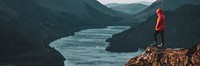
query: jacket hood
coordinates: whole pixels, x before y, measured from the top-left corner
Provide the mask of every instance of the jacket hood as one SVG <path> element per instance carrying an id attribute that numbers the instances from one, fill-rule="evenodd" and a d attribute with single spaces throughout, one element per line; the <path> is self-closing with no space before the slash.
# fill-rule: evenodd
<path id="1" fill-rule="evenodd" d="M 159 7 L 156 11 L 157 15 L 163 15 L 163 10 L 160 8 Z"/>

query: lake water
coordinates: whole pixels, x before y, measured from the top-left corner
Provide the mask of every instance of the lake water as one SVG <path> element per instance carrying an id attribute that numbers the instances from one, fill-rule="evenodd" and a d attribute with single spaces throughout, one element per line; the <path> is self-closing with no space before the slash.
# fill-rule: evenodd
<path id="1" fill-rule="evenodd" d="M 140 55 L 143 51 L 142 49 L 138 49 L 140 50 L 138 52 L 134 52 L 126 53 L 128 52 L 117 53 L 105 51 L 105 49 L 108 45 L 108 43 L 104 41 L 112 36 L 114 34 L 119 33 L 130 28 L 129 26 L 109 26 L 106 28 L 90 29 L 82 30 L 78 32 L 75 33 L 75 35 L 62 38 L 55 41 L 50 44 L 50 46 L 55 48 L 57 50 L 66 58 L 65 65 L 66 66 L 124 66 L 132 57 Z"/>

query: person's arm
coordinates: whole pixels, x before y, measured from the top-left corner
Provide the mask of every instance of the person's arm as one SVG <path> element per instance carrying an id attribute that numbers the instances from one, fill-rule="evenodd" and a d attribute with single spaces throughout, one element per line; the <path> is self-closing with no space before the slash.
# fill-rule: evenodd
<path id="1" fill-rule="evenodd" d="M 158 17 L 157 21 L 158 25 L 158 29 L 160 27 L 163 20 L 161 17 Z"/>

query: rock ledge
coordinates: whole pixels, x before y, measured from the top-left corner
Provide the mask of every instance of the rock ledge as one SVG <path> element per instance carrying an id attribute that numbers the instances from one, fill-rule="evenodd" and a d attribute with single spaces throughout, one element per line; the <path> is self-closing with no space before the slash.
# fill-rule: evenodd
<path id="1" fill-rule="evenodd" d="M 150 46 L 148 46 L 144 52 L 139 56 L 135 57 L 131 59 L 130 60 L 125 66 L 199 66 L 200 64 L 200 44 L 199 44 L 195 46 L 190 49 L 178 48 L 167 48 L 163 49 L 158 47 Z"/>

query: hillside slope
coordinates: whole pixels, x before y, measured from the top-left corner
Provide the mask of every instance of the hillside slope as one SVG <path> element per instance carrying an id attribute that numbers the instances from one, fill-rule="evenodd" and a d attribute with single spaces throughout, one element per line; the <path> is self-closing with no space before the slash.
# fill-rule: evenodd
<path id="1" fill-rule="evenodd" d="M 182 1 L 176 0 L 159 0 L 157 1 L 150 5 L 151 6 L 147 8 L 141 12 L 135 15 L 134 18 L 138 18 L 143 17 L 150 16 L 154 14 L 155 14 L 155 12 L 158 7 L 162 7 L 164 10 L 165 11 L 169 11 L 179 8 L 180 6 L 187 5 L 192 4 L 190 5 L 195 5 L 200 4 L 200 1 L 198 0 L 189 0 L 191 1 L 185 0 L 180 0 Z"/>
<path id="2" fill-rule="evenodd" d="M 132 4 L 107 4 L 106 6 L 116 11 L 122 12 L 125 13 L 133 15 L 138 13 L 143 10 L 147 8 L 149 6 L 142 4 L 138 3 L 134 3 Z"/>
<path id="3" fill-rule="evenodd" d="M 188 0 L 190 1 L 186 0 L 158 0 L 153 3 L 148 7 L 142 11 L 136 14 L 131 17 L 121 21 L 118 23 L 126 23 L 130 24 L 135 25 L 135 23 L 141 23 L 147 20 L 150 16 L 154 15 L 156 10 L 158 7 L 162 7 L 164 10 L 165 11 L 171 11 L 180 7 L 180 6 L 187 5 L 196 5 L 200 4 L 200 1 L 198 0 Z"/>
<path id="4" fill-rule="evenodd" d="M 108 8 L 97 1 L 95 0 L 32 0 L 44 7 L 56 12 L 61 13 L 65 12 L 75 14 L 75 15 L 83 20 L 91 20 L 93 21 L 90 22 L 94 22 L 99 23 L 100 22 L 99 20 L 102 20 L 106 22 L 101 22 L 102 23 L 108 23 L 113 22 L 112 19 L 117 21 L 119 19 L 124 19 L 122 18 L 127 17 L 127 15 L 119 12 L 117 12 Z M 94 14 L 100 14 L 96 16 L 101 16 L 101 18 L 94 17 L 92 14 L 91 16 L 90 9 L 95 10 L 97 10 L 94 12 L 98 12 Z M 96 19 L 98 20 L 94 20 L 92 19 Z M 109 19 L 106 19 L 107 18 Z M 96 22 L 97 21 L 99 22 Z"/>
<path id="5" fill-rule="evenodd" d="M 199 39 L 200 33 L 200 18 L 199 20 L 200 15 L 199 10 L 200 12 L 200 5 L 196 6 L 192 5 L 185 5 L 173 11 L 166 12 L 164 13 L 166 17 L 166 28 L 164 36 L 165 36 L 165 46 L 168 47 L 179 47 L 188 48 L 191 46 L 200 42 L 200 37 Z M 152 43 L 153 43 L 153 34 L 155 30 L 154 28 L 156 21 L 157 15 L 153 15 L 146 21 L 142 23 L 137 25 L 138 26 L 133 27 L 128 30 L 121 33 L 115 35 L 111 38 L 107 40 L 110 43 L 106 50 L 111 51 L 137 51 L 137 48 L 147 46 L 147 44 Z"/>
<path id="6" fill-rule="evenodd" d="M 104 6 L 99 6 L 102 5 L 96 6 L 91 5 L 94 4 L 98 4 L 97 0 L 93 2 L 83 0 L 85 1 L 84 2 L 77 0 L 58 0 L 60 1 L 52 0 L 16 0 L 12 1 L 8 0 L 0 0 L 0 42 L 1 40 L 0 47 L 0 66 L 64 66 L 64 60 L 65 60 L 62 55 L 53 48 L 49 47 L 50 42 L 51 42 L 62 37 L 72 35 L 77 31 L 88 28 L 93 28 L 102 27 L 106 25 L 113 25 L 114 22 L 119 20 L 123 18 L 123 17 L 116 15 L 112 15 L 110 14 L 99 10 L 102 10 L 97 8 L 100 7 L 106 7 Z"/>

